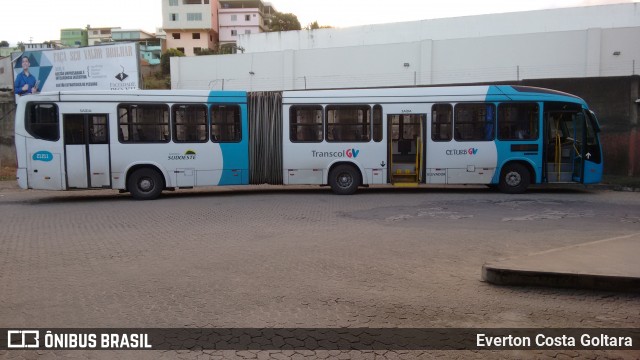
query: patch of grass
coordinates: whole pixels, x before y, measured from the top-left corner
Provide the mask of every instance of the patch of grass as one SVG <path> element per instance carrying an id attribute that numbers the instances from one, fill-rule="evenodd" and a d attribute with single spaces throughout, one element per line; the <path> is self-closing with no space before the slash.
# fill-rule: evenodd
<path id="1" fill-rule="evenodd" d="M 0 169 L 0 181 L 5 181 L 16 180 L 16 168 L 12 167 L 4 166 Z"/>
<path id="2" fill-rule="evenodd" d="M 170 75 L 164 75 L 160 73 L 155 74 L 144 78 L 144 89 L 171 89 Z"/>

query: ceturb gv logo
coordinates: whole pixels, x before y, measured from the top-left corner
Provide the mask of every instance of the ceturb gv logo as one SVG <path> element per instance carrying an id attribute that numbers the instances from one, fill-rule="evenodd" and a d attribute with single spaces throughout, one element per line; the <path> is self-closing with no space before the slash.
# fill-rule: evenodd
<path id="1" fill-rule="evenodd" d="M 470 148 L 468 149 L 456 149 L 446 150 L 446 155 L 450 156 L 463 155 L 470 155 L 472 156 L 477 154 L 479 149 L 475 148 Z"/>

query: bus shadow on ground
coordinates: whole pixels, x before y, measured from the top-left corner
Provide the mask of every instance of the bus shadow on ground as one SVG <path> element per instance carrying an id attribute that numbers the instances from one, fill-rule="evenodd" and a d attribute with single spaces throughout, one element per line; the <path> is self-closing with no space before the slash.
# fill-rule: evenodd
<path id="1" fill-rule="evenodd" d="M 316 186 L 294 187 L 273 185 L 266 188 L 262 185 L 257 186 L 237 187 L 216 187 L 192 189 L 182 189 L 174 191 L 164 191 L 158 199 L 150 201 L 140 201 L 152 204 L 158 201 L 188 198 L 213 198 L 244 196 L 269 195 L 277 194 L 282 195 L 298 194 L 303 195 L 340 196 L 332 193 L 330 188 L 325 186 Z M 516 195 L 505 194 L 486 186 L 461 186 L 422 186 L 414 188 L 397 188 L 390 186 L 378 186 L 361 188 L 354 195 L 345 196 L 345 198 L 356 196 L 374 196 L 380 194 L 416 195 L 433 194 L 494 194 L 498 196 L 514 196 Z M 104 190 L 88 191 L 84 190 L 59 196 L 44 197 L 26 201 L 33 204 L 56 203 L 105 202 L 114 201 L 137 201 L 128 193 L 118 193 L 111 190 Z M 526 193 L 518 195 L 555 194 L 591 194 L 599 191 L 579 186 L 550 187 L 546 186 L 532 186 Z"/>

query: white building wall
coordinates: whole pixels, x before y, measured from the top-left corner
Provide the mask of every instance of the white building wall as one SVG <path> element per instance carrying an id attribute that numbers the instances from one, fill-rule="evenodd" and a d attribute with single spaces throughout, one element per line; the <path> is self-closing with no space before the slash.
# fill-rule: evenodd
<path id="1" fill-rule="evenodd" d="M 601 76 L 626 76 L 640 73 L 640 26 L 631 28 L 598 29 L 443 40 L 429 40 L 391 44 L 239 54 L 235 55 L 171 58 L 172 89 L 221 89 L 224 82 L 224 90 L 277 90 L 422 85 L 509 81 L 539 78 L 563 78 Z M 618 50 L 621 55 L 613 55 Z"/>
<path id="2" fill-rule="evenodd" d="M 247 30 L 252 34 L 257 34 L 263 32 L 264 20 L 258 8 L 232 8 L 230 9 L 219 9 L 219 22 L 220 42 L 222 43 L 237 42 L 239 35 L 245 35 Z M 232 30 L 236 31 L 238 35 L 232 35 Z"/>
<path id="3" fill-rule="evenodd" d="M 183 5 L 180 0 L 178 6 L 169 6 L 168 0 L 163 0 L 163 27 L 166 29 L 210 29 L 217 25 L 213 16 L 212 15 L 215 9 L 212 4 L 193 4 Z M 201 13 L 201 20 L 188 20 L 188 13 Z M 177 14 L 177 20 L 172 19 L 172 14 Z"/>
<path id="4" fill-rule="evenodd" d="M 218 0 L 203 1 L 199 4 L 184 4 L 182 0 L 178 1 L 176 6 L 170 5 L 170 0 L 162 0 L 163 29 L 166 33 L 166 48 L 184 48 L 186 56 L 194 56 L 193 48 L 198 47 L 205 49 L 211 49 L 218 40 Z M 201 14 L 201 20 L 188 20 L 188 13 L 197 13 Z M 201 39 L 192 39 L 192 32 L 197 32 L 201 34 Z M 180 34 L 180 39 L 174 39 L 173 34 Z M 172 14 L 176 15 L 177 19 L 172 19 Z"/>
<path id="5" fill-rule="evenodd" d="M 410 22 L 361 26 L 341 29 L 325 29 L 255 34 L 248 36 L 238 36 L 238 46 L 243 47 L 246 52 L 259 52 L 355 46 L 420 41 L 429 39 L 434 40 L 477 38 L 496 36 L 551 32 L 578 31 L 594 28 L 608 29 L 640 26 L 640 3 L 635 3 L 544 10 L 439 19 L 434 19 Z M 427 18 L 429 14 L 425 13 L 423 17 Z"/>

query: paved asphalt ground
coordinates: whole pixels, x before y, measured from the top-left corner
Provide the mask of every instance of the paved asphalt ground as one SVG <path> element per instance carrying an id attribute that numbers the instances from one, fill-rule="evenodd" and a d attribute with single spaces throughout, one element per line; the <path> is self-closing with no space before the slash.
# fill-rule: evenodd
<path id="1" fill-rule="evenodd" d="M 72 192 L 22 191 L 9 181 L 0 185 L 0 327 L 77 328 L 128 327 L 287 327 L 291 328 L 378 327 L 427 328 L 461 327 L 532 328 L 640 328 L 640 294 L 527 287 L 503 287 L 481 282 L 481 267 L 486 262 L 640 232 L 640 193 L 587 190 L 582 188 L 536 189 L 521 195 L 504 195 L 482 187 L 406 189 L 367 188 L 352 196 L 335 196 L 325 187 L 283 187 L 218 188 L 167 193 L 157 201 L 133 201 L 128 195 L 109 190 Z M 0 358 L 60 357 L 127 358 L 429 358 L 542 358 L 634 359 L 640 357 L 639 351 L 544 351 L 244 351 L 54 352 L 0 351 Z"/>

